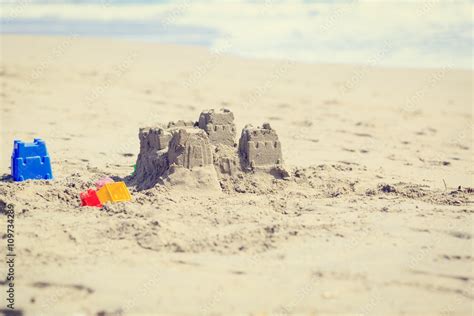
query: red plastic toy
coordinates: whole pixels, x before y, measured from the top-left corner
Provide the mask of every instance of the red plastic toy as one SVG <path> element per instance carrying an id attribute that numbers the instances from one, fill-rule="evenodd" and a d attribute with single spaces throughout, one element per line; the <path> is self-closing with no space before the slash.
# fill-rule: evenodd
<path id="1" fill-rule="evenodd" d="M 81 204 L 81 206 L 85 206 L 102 207 L 102 205 L 97 195 L 97 193 L 95 190 L 89 189 L 88 191 L 80 194 Z"/>

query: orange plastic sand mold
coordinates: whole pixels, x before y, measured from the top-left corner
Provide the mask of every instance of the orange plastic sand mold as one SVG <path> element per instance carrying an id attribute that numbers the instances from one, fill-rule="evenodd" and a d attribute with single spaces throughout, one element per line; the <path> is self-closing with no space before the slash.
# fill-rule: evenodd
<path id="1" fill-rule="evenodd" d="M 127 187 L 124 182 L 114 182 L 112 183 L 107 183 L 101 188 L 97 191 L 97 195 L 101 203 L 104 204 L 108 202 L 123 202 L 131 200 L 131 196 Z"/>

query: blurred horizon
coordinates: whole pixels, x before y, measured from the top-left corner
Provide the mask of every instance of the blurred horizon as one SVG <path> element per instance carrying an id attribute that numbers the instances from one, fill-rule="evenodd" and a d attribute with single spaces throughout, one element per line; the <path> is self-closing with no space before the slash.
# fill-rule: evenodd
<path id="1" fill-rule="evenodd" d="M 470 1 L 446 2 L 397 2 L 341 1 L 263 1 L 237 0 L 228 2 L 210 1 L 169 0 L 153 1 L 106 0 L 100 1 L 76 0 L 66 1 L 21 0 L 17 1 L 0 1 L 2 8 L 0 15 L 0 34 L 9 34 L 97 36 L 177 44 L 206 46 L 211 50 L 247 57 L 287 59 L 304 62 L 358 64 L 389 67 L 450 68 L 472 69 L 473 24 L 472 20 L 473 6 Z"/>

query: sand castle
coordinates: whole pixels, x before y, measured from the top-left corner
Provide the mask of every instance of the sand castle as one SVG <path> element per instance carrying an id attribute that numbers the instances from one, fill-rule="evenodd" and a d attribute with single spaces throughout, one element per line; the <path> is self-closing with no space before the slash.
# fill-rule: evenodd
<path id="1" fill-rule="evenodd" d="M 136 185 L 142 188 L 149 188 L 169 176 L 178 168 L 182 168 L 193 171 L 197 168 L 215 168 L 216 182 L 218 177 L 233 176 L 239 173 L 260 171 L 269 172 L 273 169 L 280 168 L 283 162 L 282 157 L 281 144 L 275 130 L 267 123 L 260 127 L 255 127 L 248 125 L 244 127 L 238 144 L 236 144 L 236 130 L 233 113 L 226 109 L 216 110 L 208 110 L 201 113 L 197 122 L 187 121 L 170 122 L 166 126 L 162 125 L 154 127 L 141 128 L 139 132 L 140 146 L 140 152 L 138 156 L 135 173 L 132 180 Z"/>

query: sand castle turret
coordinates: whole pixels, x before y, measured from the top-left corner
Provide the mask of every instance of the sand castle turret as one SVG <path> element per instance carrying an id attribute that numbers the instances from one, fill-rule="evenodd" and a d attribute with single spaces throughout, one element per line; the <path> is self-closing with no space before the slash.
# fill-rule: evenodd
<path id="1" fill-rule="evenodd" d="M 243 129 L 239 143 L 239 152 L 242 159 L 242 163 L 244 167 L 253 169 L 254 167 L 281 165 L 282 163 L 282 157 L 281 144 L 278 138 L 278 136 L 275 130 L 271 128 L 270 124 L 266 123 L 261 127 L 256 128 L 250 125 L 248 125 Z"/>
<path id="2" fill-rule="evenodd" d="M 221 144 L 233 147 L 235 145 L 236 131 L 234 120 L 234 115 L 230 110 L 226 109 L 221 109 L 217 111 L 213 110 L 203 111 L 200 115 L 198 124 L 199 128 L 204 130 L 208 135 L 211 143 L 215 145 Z"/>
<path id="3" fill-rule="evenodd" d="M 161 127 L 149 127 L 147 128 L 141 128 L 139 132 L 140 146 L 140 152 L 137 159 L 135 176 L 134 177 L 134 182 L 141 187 L 151 187 L 155 185 L 160 177 L 165 173 L 169 166 L 167 158 L 167 154 L 169 142 L 173 135 L 167 130 Z"/>
<path id="4" fill-rule="evenodd" d="M 170 140 L 171 140 L 172 134 L 168 131 L 163 128 L 159 127 L 151 127 L 147 128 L 141 128 L 139 134 L 140 143 L 141 151 L 146 151 L 146 152 L 154 150 L 161 150 L 167 148 Z"/>

